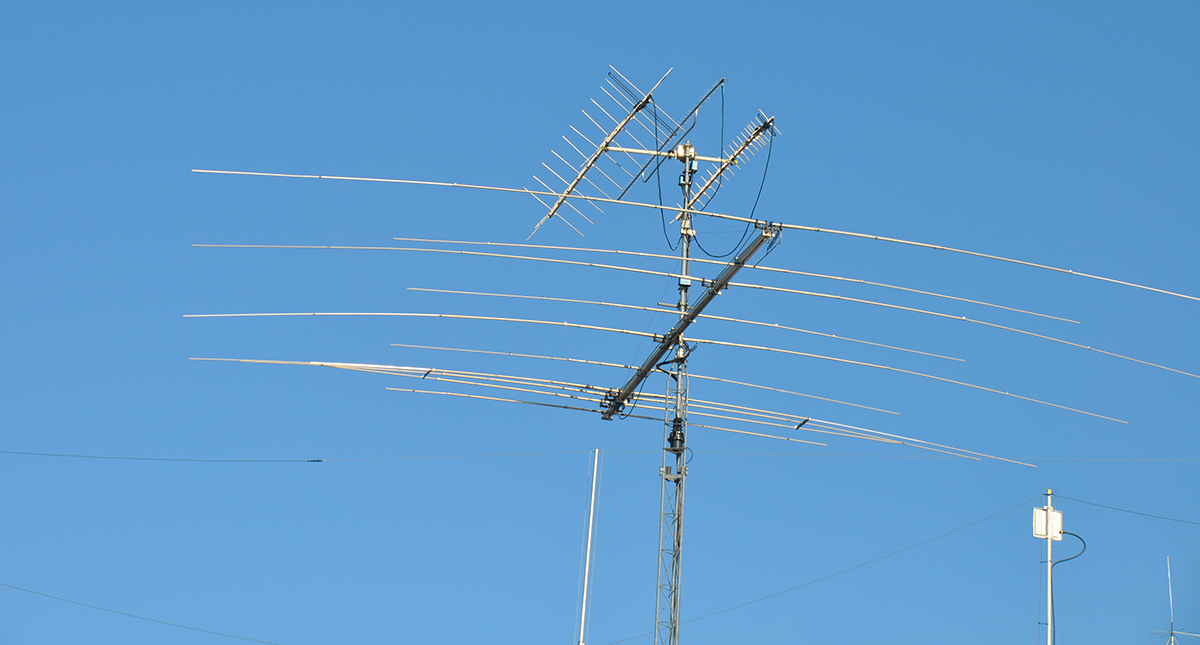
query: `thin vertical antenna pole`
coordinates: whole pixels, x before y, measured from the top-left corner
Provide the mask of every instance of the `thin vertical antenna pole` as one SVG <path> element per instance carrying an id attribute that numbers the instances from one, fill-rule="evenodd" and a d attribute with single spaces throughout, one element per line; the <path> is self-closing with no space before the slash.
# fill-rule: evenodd
<path id="1" fill-rule="evenodd" d="M 585 551 L 585 557 L 582 600 L 581 607 L 580 630 L 579 634 L 578 645 L 584 645 L 590 574 L 590 560 L 592 549 L 592 543 L 598 468 L 599 449 L 594 449 L 589 513 L 588 527 Z"/>
<path id="2" fill-rule="evenodd" d="M 1173 593 L 1171 579 L 1170 561 L 1167 555 L 1168 577 L 1169 603 L 1170 609 L 1170 622 L 1169 626 L 1170 638 L 1168 645 L 1174 645 L 1176 641 L 1173 625 Z"/>
<path id="3" fill-rule="evenodd" d="M 1047 589 L 1046 593 L 1047 603 L 1047 645 L 1053 645 L 1054 634 L 1053 617 L 1052 563 L 1052 547 L 1053 539 L 1050 529 L 1051 524 L 1050 517 L 1050 512 L 1052 509 L 1052 494 L 1049 489 L 1046 494 L 1046 507 L 1047 511 L 1046 526 L 1046 557 Z"/>

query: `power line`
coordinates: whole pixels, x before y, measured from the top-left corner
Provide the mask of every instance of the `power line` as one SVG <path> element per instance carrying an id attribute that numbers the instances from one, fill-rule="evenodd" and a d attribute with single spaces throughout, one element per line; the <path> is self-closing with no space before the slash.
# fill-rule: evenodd
<path id="1" fill-rule="evenodd" d="M 148 457 L 55 453 L 0 450 L 0 454 L 62 458 L 133 461 L 212 463 L 236 463 L 249 464 L 272 463 L 319 463 L 365 461 L 390 461 L 469 458 L 539 456 L 545 456 L 575 454 L 584 454 L 589 451 L 575 451 L 475 454 L 402 456 L 392 457 L 364 457 L 305 459 L 217 459 Z"/>
<path id="2" fill-rule="evenodd" d="M 1085 504 L 1122 512 L 1158 519 L 1200 526 L 1200 522 L 1158 515 L 1100 504 L 1079 499 L 1058 495 L 1060 498 Z"/>
<path id="3" fill-rule="evenodd" d="M 37 591 L 2 582 L 0 582 L 1 586 L 39 596 L 123 616 L 160 624 L 234 639 L 270 645 L 283 645 L 276 642 L 241 636 L 171 622 L 111 609 Z"/>
<path id="4" fill-rule="evenodd" d="M 1007 513 L 1038 500 L 1040 496 L 1025 501 L 988 516 L 935 536 L 889 553 L 846 568 L 764 596 L 681 622 L 685 624 L 695 622 L 766 600 L 869 565 L 935 541 Z M 654 632 L 648 632 L 611 642 L 607 645 L 615 645 L 650 635 Z"/>
<path id="5" fill-rule="evenodd" d="M 6 450 L 0 450 L 0 454 L 65 458 L 109 460 L 138 461 L 179 462 L 216 463 L 320 463 L 328 460 L 322 459 L 213 459 L 191 458 L 144 457 L 126 456 L 98 455 L 56 453 L 18 451 Z"/>

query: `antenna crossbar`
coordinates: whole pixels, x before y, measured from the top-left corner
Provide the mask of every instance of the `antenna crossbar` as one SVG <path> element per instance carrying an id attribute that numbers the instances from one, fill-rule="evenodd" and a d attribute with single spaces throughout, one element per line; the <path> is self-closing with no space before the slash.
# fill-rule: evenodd
<path id="1" fill-rule="evenodd" d="M 680 341 L 683 333 L 716 296 L 725 288 L 740 269 L 745 266 L 758 250 L 777 235 L 779 229 L 771 225 L 765 225 L 760 230 L 760 234 L 750 242 L 724 270 L 711 282 L 706 290 L 671 329 L 666 333 L 639 368 L 608 404 L 601 417 L 608 421 L 621 410 L 627 400 L 672 347 Z"/>

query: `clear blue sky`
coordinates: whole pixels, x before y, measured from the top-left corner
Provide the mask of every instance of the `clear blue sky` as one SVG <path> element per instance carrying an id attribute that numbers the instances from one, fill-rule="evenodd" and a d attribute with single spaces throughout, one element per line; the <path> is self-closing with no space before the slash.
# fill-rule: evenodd
<path id="1" fill-rule="evenodd" d="M 897 6 L 868 4 L 480 5 L 158 4 L 9 4 L 0 25 L 1 352 L 0 451 L 197 459 L 347 459 L 322 463 L 250 464 L 103 460 L 0 454 L 0 582 L 136 615 L 290 645 L 342 642 L 566 643 L 574 638 L 590 449 L 604 449 L 589 644 L 605 645 L 652 628 L 661 426 L 645 421 L 606 422 L 580 413 L 390 392 L 406 379 L 312 368 L 189 362 L 197 356 L 424 365 L 619 385 L 616 369 L 396 348 L 391 343 L 457 346 L 633 363 L 648 347 L 632 337 L 494 323 L 366 318 L 184 319 L 186 313 L 302 311 L 426 311 L 543 318 L 645 330 L 663 328 L 664 316 L 575 305 L 504 301 L 406 291 L 407 286 L 498 291 L 652 305 L 672 291 L 667 279 L 511 261 L 389 252 L 201 249 L 195 243 L 389 246 L 395 236 L 522 242 L 544 210 L 531 197 L 424 187 L 191 174 L 191 168 L 388 177 L 527 187 L 572 125 L 581 129 L 610 63 L 641 85 L 675 68 L 656 94 L 662 108 L 681 115 L 720 77 L 727 77 L 726 138 L 762 108 L 780 127 L 756 217 L 968 248 L 1199 295 L 1200 11 L 1193 3 L 1043 3 Z M 929 380 L 797 357 L 703 346 L 692 357 L 692 370 L 895 410 L 896 416 L 709 383 L 694 383 L 695 396 L 841 421 L 1032 462 L 1036 469 L 833 438 L 825 449 L 693 430 L 684 562 L 683 616 L 695 618 L 862 563 L 1033 499 L 1050 486 L 1065 496 L 1148 513 L 1200 521 L 1200 379 L 995 329 L 846 302 L 729 289 L 710 310 L 961 357 L 963 364 L 782 332 L 702 321 L 695 334 L 869 361 L 958 379 L 1127 420 L 1121 424 Z M 683 627 L 686 643 L 837 641 L 1032 643 L 1039 637 L 1041 543 L 1030 536 L 1031 503 L 945 538 L 797 590 Z M 759 282 L 925 308 L 1017 327 L 1196 373 L 1200 371 L 1200 302 L 943 252 L 789 231 L 768 264 L 937 291 L 1072 318 L 1078 325 L 859 285 L 796 277 L 753 276 Z M 1060 642 L 1148 643 L 1167 620 L 1165 557 L 1173 559 L 1177 626 L 1200 631 L 1200 528 L 1061 500 L 1066 525 L 1090 546 L 1056 575 Z M 0 587 L 0 640 L 13 643 L 235 643 Z M 607 207 L 581 237 L 552 221 L 534 241 L 668 253 L 655 212 Z M 722 191 L 712 209 L 747 215 L 764 168 L 761 154 Z M 717 147 L 720 110 L 704 109 L 694 141 L 703 155 Z M 701 238 L 718 249 L 736 242 L 735 226 L 702 220 Z M 671 271 L 671 263 L 628 260 L 629 265 Z"/>

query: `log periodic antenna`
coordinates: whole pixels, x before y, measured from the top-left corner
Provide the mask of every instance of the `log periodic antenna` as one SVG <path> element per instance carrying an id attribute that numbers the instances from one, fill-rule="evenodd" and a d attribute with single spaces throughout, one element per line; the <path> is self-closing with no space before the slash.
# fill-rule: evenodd
<path id="1" fill-rule="evenodd" d="M 614 165 L 633 177 L 632 173 L 609 154 L 611 150 L 625 150 L 615 144 L 617 137 L 624 133 L 640 147 L 640 143 L 627 129 L 634 121 L 649 131 L 643 120 L 637 117 L 652 101 L 653 92 L 670 73 L 670 68 L 650 90 L 633 101 L 629 85 L 613 81 L 611 74 L 609 82 L 623 98 L 633 103 L 628 107 L 604 90 L 616 106 L 613 110 L 623 112 L 623 117 L 619 120 L 594 99 L 592 101 L 596 108 L 616 125 L 605 127 L 584 109 L 583 114 L 604 134 L 598 145 L 577 129 L 571 127 L 577 136 L 596 148 L 590 155 L 584 155 L 580 146 L 564 135 L 564 140 L 585 159 L 578 168 L 552 150 L 552 154 L 575 173 L 573 178 L 568 181 L 543 162 L 545 168 L 566 185 L 561 191 L 554 191 L 535 175 L 534 179 L 552 192 L 561 192 L 547 212 L 535 226 L 528 239 L 534 235 L 546 221 L 555 216 L 564 203 L 586 219 L 585 215 L 566 200 L 575 192 L 590 170 L 595 168 L 617 187 L 622 188 L 604 170 L 596 167 L 602 158 L 608 158 Z M 607 197 L 607 193 L 589 179 L 590 185 Z M 654 114 L 654 127 L 659 127 L 658 115 Z"/>

